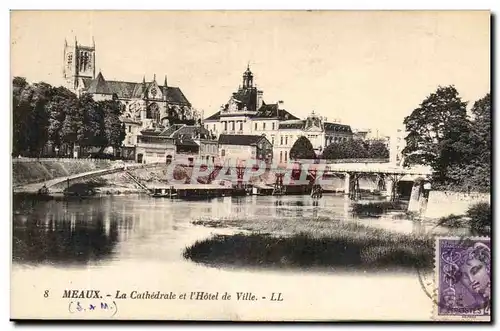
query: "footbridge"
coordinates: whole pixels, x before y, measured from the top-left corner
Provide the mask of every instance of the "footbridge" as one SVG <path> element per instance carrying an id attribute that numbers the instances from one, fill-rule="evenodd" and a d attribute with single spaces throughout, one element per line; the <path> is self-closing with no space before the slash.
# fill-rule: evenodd
<path id="1" fill-rule="evenodd" d="M 95 170 L 56 178 L 42 182 L 35 183 L 18 186 L 13 189 L 14 193 L 20 192 L 27 193 L 35 193 L 44 186 L 49 189 L 54 186 L 60 184 L 65 183 L 69 184 L 78 180 L 94 178 L 115 173 L 123 172 L 127 172 L 138 169 L 144 169 L 155 168 L 159 166 L 165 166 L 164 163 L 136 164 L 126 164 L 124 163 L 115 165 L 111 168 Z"/>

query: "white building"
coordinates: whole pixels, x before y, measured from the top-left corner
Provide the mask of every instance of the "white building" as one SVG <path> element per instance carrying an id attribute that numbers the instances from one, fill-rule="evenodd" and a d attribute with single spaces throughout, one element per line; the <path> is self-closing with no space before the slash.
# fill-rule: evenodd
<path id="1" fill-rule="evenodd" d="M 352 132 L 350 126 L 336 123 L 331 123 L 313 113 L 305 119 L 301 119 L 284 110 L 280 101 L 272 104 L 266 104 L 263 99 L 263 92 L 255 87 L 253 83 L 253 74 L 248 67 L 243 76 L 243 83 L 220 110 L 204 120 L 204 127 L 218 137 L 222 134 L 227 135 L 265 135 L 273 147 L 273 160 L 280 162 L 285 162 L 289 160 L 290 150 L 297 139 L 301 136 L 307 137 L 311 142 L 317 154 L 321 154 L 325 147 L 333 142 L 345 141 L 352 138 Z"/>
<path id="2" fill-rule="evenodd" d="M 390 162 L 393 164 L 400 164 L 404 161 L 402 156 L 402 152 L 406 145 L 405 139 L 407 132 L 401 128 L 397 128 L 391 135 L 389 141 Z"/>
<path id="3" fill-rule="evenodd" d="M 266 137 L 262 135 L 227 135 L 223 134 L 219 136 L 218 144 L 220 155 L 220 160 L 224 162 L 227 160 L 231 160 L 237 162 L 247 160 L 261 160 L 267 163 L 272 163 L 273 152 L 272 145 Z"/>

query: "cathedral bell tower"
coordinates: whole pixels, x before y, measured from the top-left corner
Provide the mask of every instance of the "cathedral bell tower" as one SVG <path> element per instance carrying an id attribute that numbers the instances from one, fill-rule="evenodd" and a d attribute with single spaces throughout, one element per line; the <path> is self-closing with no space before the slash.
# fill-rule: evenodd
<path id="1" fill-rule="evenodd" d="M 84 88 L 83 81 L 85 79 L 95 79 L 95 43 L 92 38 L 92 46 L 86 46 L 78 44 L 76 37 L 73 45 L 68 44 L 66 39 L 64 43 L 64 52 L 63 75 L 65 82 L 65 86 L 73 92 L 77 92 Z"/>

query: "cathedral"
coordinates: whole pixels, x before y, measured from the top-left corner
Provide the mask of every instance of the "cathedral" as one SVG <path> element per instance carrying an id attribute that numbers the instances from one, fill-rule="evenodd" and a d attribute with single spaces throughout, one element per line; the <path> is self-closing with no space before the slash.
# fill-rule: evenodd
<path id="1" fill-rule="evenodd" d="M 137 137 L 144 130 L 156 129 L 160 130 L 168 127 L 173 124 L 198 125 L 201 121 L 202 115 L 194 109 L 179 87 L 168 86 L 166 74 L 162 83 L 158 82 L 155 74 L 152 80 L 146 81 L 145 76 L 141 82 L 106 80 L 101 71 L 96 74 L 96 51 L 95 42 L 92 40 L 92 47 L 79 44 L 75 37 L 74 45 L 68 44 L 66 39 L 64 45 L 64 64 L 63 75 L 66 87 L 78 95 L 85 93 L 91 94 L 95 101 L 117 99 L 122 103 L 123 111 L 122 121 L 125 125 L 127 135 L 124 142 L 125 147 L 135 147 L 137 143 Z"/>

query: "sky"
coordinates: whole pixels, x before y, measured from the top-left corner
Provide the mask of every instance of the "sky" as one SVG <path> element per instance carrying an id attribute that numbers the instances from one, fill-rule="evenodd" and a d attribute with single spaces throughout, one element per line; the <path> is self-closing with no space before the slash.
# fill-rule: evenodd
<path id="1" fill-rule="evenodd" d="M 195 108 L 203 110 L 206 117 L 216 112 L 239 86 L 248 62 L 254 75 L 254 83 L 263 91 L 265 103 L 284 102 L 283 107 L 297 116 L 304 118 L 313 111 L 331 121 L 335 119 L 356 129 L 371 129 L 386 135 L 401 127 L 403 119 L 440 85 L 454 84 L 463 99 L 472 103 L 490 91 L 490 13 L 484 11 L 225 11 L 12 11 L 11 16 L 11 75 L 25 77 L 31 82 L 43 81 L 55 85 L 62 84 L 63 47 L 65 38 L 71 43 L 76 38 L 80 44 L 91 44 L 93 36 L 96 46 L 96 66 L 107 80 L 142 81 L 144 75 L 149 82 L 155 76 L 161 84 L 167 74 L 169 86 L 179 86 Z"/>

